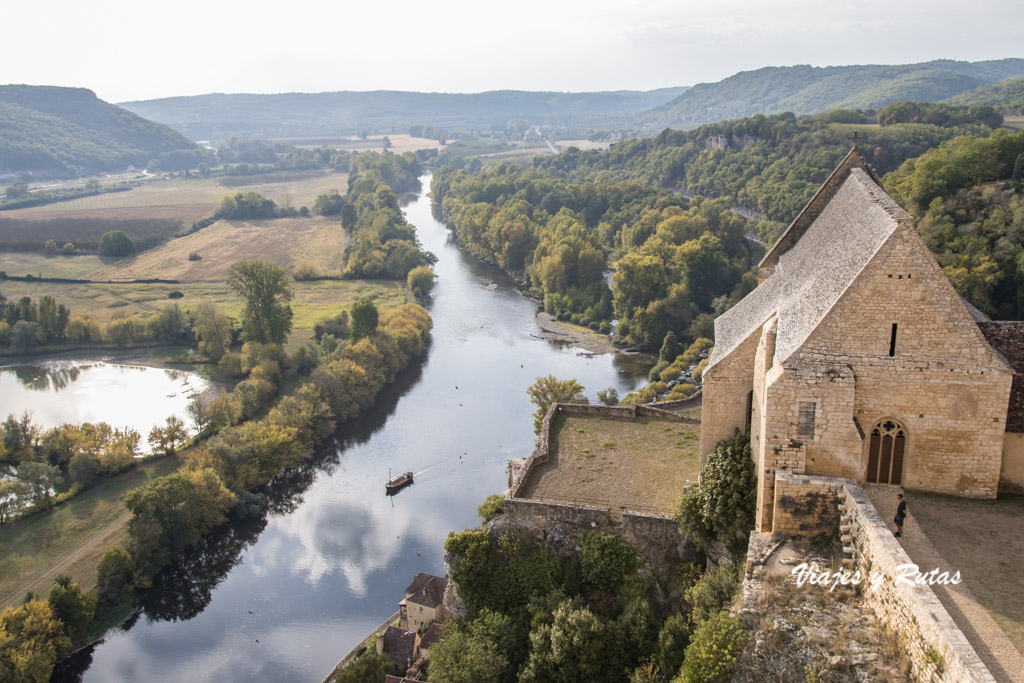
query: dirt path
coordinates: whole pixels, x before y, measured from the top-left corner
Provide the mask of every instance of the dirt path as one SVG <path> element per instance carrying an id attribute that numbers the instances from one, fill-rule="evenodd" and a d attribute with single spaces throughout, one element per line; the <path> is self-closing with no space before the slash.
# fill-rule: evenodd
<path id="1" fill-rule="evenodd" d="M 937 585 L 932 587 L 934 592 L 997 681 L 1011 682 L 1024 680 L 1024 658 L 984 606 L 980 604 L 965 582 L 956 585 L 945 586 Z M 944 557 L 924 532 L 914 515 L 912 493 L 908 493 L 908 507 L 910 514 L 905 523 L 903 536 L 898 540 L 923 573 L 939 566 L 940 571 L 955 571 L 962 568 L 963 562 Z M 884 519 L 895 509 L 895 487 L 867 485 L 864 490 Z"/>
<path id="2" fill-rule="evenodd" d="M 100 557 L 116 543 L 110 543 L 116 538 L 126 537 L 130 514 L 126 508 L 121 515 L 93 533 L 83 538 L 79 544 L 57 557 L 47 571 L 29 581 L 15 587 L 0 597 L 0 606 L 6 607 L 19 604 L 27 592 L 31 591 L 37 595 L 45 595 L 55 577 L 61 573 L 76 575 L 76 564 L 95 567 Z M 95 580 L 84 582 L 88 586 L 95 585 Z"/>

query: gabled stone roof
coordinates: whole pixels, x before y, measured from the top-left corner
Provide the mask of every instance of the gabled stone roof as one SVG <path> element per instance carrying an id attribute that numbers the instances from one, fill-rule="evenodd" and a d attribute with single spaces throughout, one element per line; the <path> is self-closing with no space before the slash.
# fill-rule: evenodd
<path id="1" fill-rule="evenodd" d="M 421 650 L 427 649 L 434 644 L 441 641 L 442 633 L 442 624 L 436 623 L 431 624 L 423 635 L 419 646 Z"/>
<path id="2" fill-rule="evenodd" d="M 737 304 L 715 321 L 715 347 L 708 366 L 709 370 L 731 352 L 774 314 L 778 314 L 778 335 L 776 339 L 776 359 L 782 363 L 799 348 L 871 259 L 902 222 L 911 223 L 910 216 L 885 193 L 868 170 L 857 163 L 860 157 L 854 150 L 832 174 L 812 201 L 785 233 L 762 261 L 762 267 L 769 263 L 773 270 L 772 275 Z"/>
<path id="3" fill-rule="evenodd" d="M 781 255 L 795 245 L 822 211 L 850 171 L 855 168 L 863 170 L 877 186 L 881 184 L 855 146 L 848 154 L 826 180 L 808 203 L 765 255 L 760 263 L 758 268 L 772 268 L 777 264 Z"/>

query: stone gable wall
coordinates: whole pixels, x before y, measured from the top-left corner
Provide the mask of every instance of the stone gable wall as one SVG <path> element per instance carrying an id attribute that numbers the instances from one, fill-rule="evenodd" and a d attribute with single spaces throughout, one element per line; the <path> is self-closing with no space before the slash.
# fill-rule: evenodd
<path id="1" fill-rule="evenodd" d="M 736 429 L 745 430 L 747 419 L 747 399 L 753 388 L 754 360 L 759 338 L 759 334 L 752 334 L 726 357 L 707 370 L 703 378 L 703 395 L 700 449 L 702 462 L 721 440 L 731 438 Z"/>

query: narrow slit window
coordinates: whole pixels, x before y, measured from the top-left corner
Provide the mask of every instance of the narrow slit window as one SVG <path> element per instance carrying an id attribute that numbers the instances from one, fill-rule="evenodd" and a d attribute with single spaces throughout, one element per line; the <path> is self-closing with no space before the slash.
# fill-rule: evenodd
<path id="1" fill-rule="evenodd" d="M 889 352 L 889 356 L 892 357 L 895 355 L 897 335 L 897 323 L 893 323 L 891 328 L 891 332 Z"/>
<path id="2" fill-rule="evenodd" d="M 815 432 L 815 415 L 816 403 L 812 402 L 801 402 L 799 406 L 798 427 L 798 439 L 805 440 L 813 440 Z"/>

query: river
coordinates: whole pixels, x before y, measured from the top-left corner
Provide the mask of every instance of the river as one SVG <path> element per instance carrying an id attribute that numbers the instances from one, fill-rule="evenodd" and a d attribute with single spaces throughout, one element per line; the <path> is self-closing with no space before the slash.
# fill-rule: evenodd
<path id="1" fill-rule="evenodd" d="M 445 227 L 430 216 L 429 177 L 404 209 L 425 248 L 437 255 L 437 282 L 428 305 L 434 324 L 428 355 L 383 392 L 374 407 L 338 431 L 335 442 L 321 456 L 293 472 L 271 491 L 272 509 L 264 519 L 226 524 L 159 579 L 146 598 L 143 613 L 126 631 L 119 631 L 63 669 L 60 679 L 94 681 L 320 681 L 345 653 L 396 610 L 403 591 L 417 572 L 443 573 L 442 545 L 449 532 L 477 525 L 476 508 L 487 495 L 507 489 L 507 459 L 527 456 L 533 447 L 532 410 L 525 388 L 537 377 L 548 374 L 580 380 L 593 401 L 597 391 L 613 385 L 622 394 L 644 383 L 651 359 L 619 355 L 580 356 L 575 349 L 536 338 L 535 308 L 497 268 L 479 262 L 455 247 Z M 383 494 L 389 471 L 415 471 L 415 483 L 392 498 Z"/>

